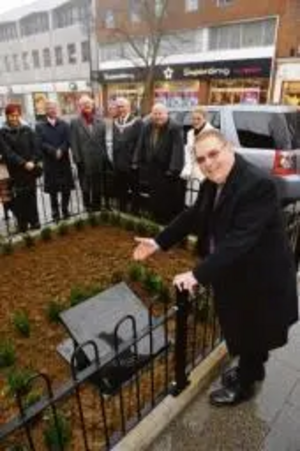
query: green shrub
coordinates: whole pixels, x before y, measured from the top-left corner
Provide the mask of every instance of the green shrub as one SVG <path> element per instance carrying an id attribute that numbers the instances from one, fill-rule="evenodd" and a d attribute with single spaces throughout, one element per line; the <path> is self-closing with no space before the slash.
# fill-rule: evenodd
<path id="1" fill-rule="evenodd" d="M 40 233 L 40 236 L 43 241 L 50 241 L 52 238 L 52 229 L 50 227 L 46 227 L 42 229 Z"/>
<path id="2" fill-rule="evenodd" d="M 58 235 L 63 236 L 67 235 L 69 232 L 69 226 L 66 222 L 62 222 L 58 225 L 57 230 Z"/>
<path id="3" fill-rule="evenodd" d="M 12 254 L 14 249 L 13 250 L 13 245 L 11 241 L 8 241 L 1 243 L 1 254 L 4 255 L 8 255 Z"/>
<path id="4" fill-rule="evenodd" d="M 34 238 L 31 234 L 27 233 L 23 235 L 23 239 L 24 245 L 28 248 L 29 248 L 33 247 L 35 243 L 35 239 Z"/>
<path id="5" fill-rule="evenodd" d="M 71 288 L 69 299 L 70 305 L 72 307 L 77 305 L 82 302 L 87 298 L 86 291 L 86 290 L 81 287 L 77 286 Z"/>
<path id="6" fill-rule="evenodd" d="M 121 215 L 117 212 L 111 212 L 110 215 L 110 224 L 114 226 L 120 225 L 121 221 Z"/>
<path id="7" fill-rule="evenodd" d="M 16 355 L 15 348 L 11 341 L 7 340 L 2 340 L 4 341 L 0 341 L 0 368 L 4 368 L 9 367 L 15 364 L 16 359 Z"/>
<path id="8" fill-rule="evenodd" d="M 146 274 L 146 270 L 144 266 L 142 264 L 138 263 L 134 263 L 132 264 L 131 264 L 128 270 L 128 274 L 131 281 L 135 281 L 142 282 L 145 278 Z"/>
<path id="9" fill-rule="evenodd" d="M 105 210 L 101 212 L 101 214 L 100 219 L 101 217 L 101 222 L 105 223 L 109 223 L 111 218 L 111 213 L 109 211 L 105 211 Z"/>
<path id="10" fill-rule="evenodd" d="M 47 304 L 46 309 L 46 315 L 50 323 L 51 322 L 56 323 L 60 321 L 60 313 L 65 309 L 64 305 L 60 302 L 56 300 L 52 300 Z"/>
<path id="11" fill-rule="evenodd" d="M 84 228 L 85 224 L 84 220 L 82 218 L 78 218 L 74 223 L 74 227 L 78 230 L 82 230 Z"/>
<path id="12" fill-rule="evenodd" d="M 92 297 L 96 295 L 103 290 L 102 286 L 97 284 L 90 286 L 84 290 L 85 299 Z"/>
<path id="13" fill-rule="evenodd" d="M 147 232 L 147 222 L 144 220 L 139 220 L 135 222 L 134 227 L 134 231 L 141 236 L 146 236 Z"/>
<path id="14" fill-rule="evenodd" d="M 99 225 L 100 221 L 99 215 L 94 214 L 96 213 L 92 213 L 88 215 L 88 224 L 89 222 L 90 226 L 95 227 L 98 225 Z"/>
<path id="15" fill-rule="evenodd" d="M 134 231 L 135 230 L 136 222 L 134 219 L 122 217 L 120 222 L 120 226 L 126 230 L 130 231 Z"/>
<path id="16" fill-rule="evenodd" d="M 52 451 L 57 450 L 65 450 L 70 443 L 72 434 L 71 433 L 71 427 L 69 422 L 66 418 L 62 413 L 57 413 L 56 420 L 52 414 L 43 432 L 44 440 L 45 444 L 48 449 Z"/>
<path id="17" fill-rule="evenodd" d="M 29 369 L 13 368 L 15 369 L 11 370 L 7 377 L 8 392 L 10 396 L 14 396 L 18 393 L 22 395 L 27 395 L 29 392 L 31 387 L 29 382 L 32 377 L 33 377 L 34 373 L 30 370 Z"/>
<path id="18" fill-rule="evenodd" d="M 42 398 L 42 394 L 41 391 L 37 390 L 31 390 L 26 396 L 23 403 L 25 408 L 29 408 L 31 406 L 35 404 Z"/>
<path id="19" fill-rule="evenodd" d="M 18 311 L 14 313 L 13 318 L 13 323 L 15 328 L 21 336 L 28 337 L 30 336 L 31 329 L 29 317 L 26 311 Z"/>
<path id="20" fill-rule="evenodd" d="M 163 281 L 161 277 L 151 271 L 147 271 L 145 277 L 143 281 L 143 284 L 146 290 L 151 294 L 159 294 L 161 291 L 163 285 Z"/>

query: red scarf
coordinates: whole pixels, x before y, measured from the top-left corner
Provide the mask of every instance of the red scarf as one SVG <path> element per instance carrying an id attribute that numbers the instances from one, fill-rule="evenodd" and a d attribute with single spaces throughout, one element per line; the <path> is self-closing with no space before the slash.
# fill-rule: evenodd
<path id="1" fill-rule="evenodd" d="M 94 118 L 94 114 L 93 110 L 92 112 L 84 112 L 83 110 L 82 115 L 83 117 L 87 124 L 87 125 L 91 125 L 93 122 Z"/>

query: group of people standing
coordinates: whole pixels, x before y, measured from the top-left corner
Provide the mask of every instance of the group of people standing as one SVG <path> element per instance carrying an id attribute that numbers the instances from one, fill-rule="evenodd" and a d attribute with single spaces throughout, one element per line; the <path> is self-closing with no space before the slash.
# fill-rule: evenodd
<path id="1" fill-rule="evenodd" d="M 20 105 L 8 104 L 5 111 L 6 121 L 0 132 L 1 164 L 7 168 L 9 179 L 8 189 L 1 191 L 6 214 L 10 209 L 17 220 L 19 231 L 23 232 L 40 227 L 37 204 L 37 180 L 43 173 L 44 179 L 44 190 L 50 197 L 52 220 L 58 221 L 69 217 L 69 206 L 71 190 L 75 188 L 73 172 L 77 172 L 85 209 L 89 212 L 98 211 L 104 208 L 110 208 L 109 198 L 114 197 L 118 199 L 120 211 L 139 212 L 141 194 L 146 192 L 149 203 L 147 207 L 153 218 L 160 223 L 166 223 L 184 209 L 186 185 L 187 180 L 192 177 L 201 178 L 201 174 L 195 174 L 193 156 L 193 139 L 200 131 L 210 127 L 205 118 L 205 113 L 200 107 L 193 112 L 194 128 L 188 135 L 187 144 L 184 143 L 184 135 L 182 127 L 170 118 L 167 108 L 161 104 L 155 104 L 150 114 L 143 119 L 132 114 L 130 103 L 126 98 L 118 98 L 109 105 L 107 117 L 103 118 L 96 111 L 93 99 L 84 94 L 79 101 L 79 115 L 68 123 L 59 117 L 57 104 L 50 100 L 46 103 L 46 118 L 37 124 L 34 130 L 23 121 Z"/>

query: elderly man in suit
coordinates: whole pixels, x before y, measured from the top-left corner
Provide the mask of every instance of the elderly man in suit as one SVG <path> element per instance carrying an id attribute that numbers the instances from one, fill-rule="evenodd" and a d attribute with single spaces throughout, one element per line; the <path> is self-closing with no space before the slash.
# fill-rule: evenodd
<path id="1" fill-rule="evenodd" d="M 169 117 L 168 109 L 162 104 L 158 103 L 153 106 L 150 117 L 145 121 L 134 157 L 134 163 L 146 177 L 149 186 L 150 206 L 150 210 L 157 222 L 165 224 L 177 215 L 184 207 L 185 182 L 180 178 L 180 174 L 183 168 L 184 162 L 184 146 L 183 131 L 181 127 Z"/>
<path id="2" fill-rule="evenodd" d="M 216 406 L 235 405 L 251 397 L 254 393 L 255 383 L 264 379 L 265 375 L 264 365 L 268 358 L 269 351 L 282 346 L 287 343 L 289 327 L 298 320 L 298 304 L 296 282 L 296 272 L 293 257 L 285 230 L 276 188 L 272 179 L 265 173 L 245 160 L 241 155 L 235 153 L 230 143 L 216 129 L 201 133 L 195 144 L 196 159 L 206 179 L 202 183 L 196 203 L 180 215 L 163 231 L 154 240 L 141 238 L 134 254 L 135 260 L 144 260 L 160 249 L 166 250 L 189 234 L 194 233 L 198 238 L 198 251 L 201 259 L 192 270 L 176 276 L 173 283 L 181 290 L 185 289 L 193 293 L 198 284 L 212 284 L 216 308 L 229 352 L 239 357 L 238 365 L 226 371 L 222 378 L 223 386 L 210 394 L 210 402 Z"/>
<path id="3" fill-rule="evenodd" d="M 85 95 L 80 98 L 79 103 L 80 113 L 78 117 L 71 122 L 71 148 L 75 162 L 77 166 L 79 179 L 83 195 L 83 199 L 85 207 L 89 212 L 93 211 L 97 211 L 101 209 L 101 203 L 103 179 L 103 175 L 107 160 L 105 133 L 105 126 L 104 121 L 99 118 L 96 113 L 93 100 L 89 96 Z"/>

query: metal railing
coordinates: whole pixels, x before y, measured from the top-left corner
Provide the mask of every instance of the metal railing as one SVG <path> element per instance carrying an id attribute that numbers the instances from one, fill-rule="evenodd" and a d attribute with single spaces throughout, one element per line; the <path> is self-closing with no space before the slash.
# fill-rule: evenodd
<path id="1" fill-rule="evenodd" d="M 109 450 L 137 424 L 168 394 L 178 395 L 187 385 L 190 371 L 220 343 L 221 337 L 214 311 L 211 292 L 202 288 L 197 296 L 191 299 L 187 292 L 177 292 L 173 303 L 165 304 L 163 314 L 159 317 L 154 317 L 153 305 L 148 310 L 148 326 L 138 333 L 136 319 L 130 315 L 123 318 L 114 328 L 114 351 L 104 359 L 100 359 L 99 353 L 96 343 L 91 340 L 76 348 L 71 361 L 71 378 L 55 390 L 48 376 L 40 373 L 33 376 L 16 396 L 15 415 L 12 419 L 0 427 L 0 450 L 29 450 L 33 451 L 52 450 L 61 451 L 69 449 L 82 451 L 95 450 Z M 94 350 L 94 361 L 82 370 L 78 370 L 77 359 L 87 346 Z M 120 345 L 118 335 L 125 322 L 131 326 L 131 338 Z M 142 359 L 138 352 L 138 345 L 141 340 L 148 340 L 150 353 L 147 359 Z M 154 352 L 153 336 L 158 329 L 162 329 L 164 338 L 159 352 Z M 37 387 L 43 388 L 43 393 L 37 401 L 28 407 L 26 401 Z M 109 377 L 116 385 L 107 392 L 107 382 Z"/>

